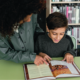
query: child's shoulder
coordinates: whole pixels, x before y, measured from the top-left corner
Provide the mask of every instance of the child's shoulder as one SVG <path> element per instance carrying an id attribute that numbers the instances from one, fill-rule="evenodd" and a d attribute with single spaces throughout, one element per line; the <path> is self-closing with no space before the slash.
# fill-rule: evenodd
<path id="1" fill-rule="evenodd" d="M 71 38 L 71 36 L 67 35 L 65 35 L 65 38 L 67 42 L 73 46 L 73 42 Z"/>
<path id="2" fill-rule="evenodd" d="M 65 35 L 65 39 L 69 41 L 69 42 L 72 41 L 71 36 L 67 35 Z"/>
<path id="3" fill-rule="evenodd" d="M 69 40 L 67 41 L 72 40 L 70 36 L 69 35 L 65 35 L 65 39 Z"/>
<path id="4" fill-rule="evenodd" d="M 61 41 L 60 42 L 64 44 L 65 43 L 66 44 L 70 44 L 71 41 L 72 43 L 71 37 L 70 36 L 65 34 Z"/>

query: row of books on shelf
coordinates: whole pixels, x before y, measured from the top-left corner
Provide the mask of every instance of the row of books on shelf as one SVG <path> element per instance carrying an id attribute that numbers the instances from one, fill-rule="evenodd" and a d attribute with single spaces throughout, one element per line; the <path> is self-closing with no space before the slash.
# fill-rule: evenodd
<path id="1" fill-rule="evenodd" d="M 80 1 L 80 0 L 52 0 L 52 2 L 65 2 L 70 1 L 68 2 L 73 1 Z"/>
<path id="2" fill-rule="evenodd" d="M 60 6 L 61 5 L 55 6 L 57 5 L 52 5 L 51 9 L 51 13 L 57 12 L 61 12 L 62 14 L 66 15 L 67 19 L 68 19 L 68 23 L 80 23 L 80 4 L 78 7 L 77 5 L 75 6 L 64 5 Z"/>
<path id="3" fill-rule="evenodd" d="M 67 35 L 74 36 L 77 40 L 78 43 L 80 43 L 80 27 L 72 27 L 74 28 L 69 28 L 67 31 Z"/>

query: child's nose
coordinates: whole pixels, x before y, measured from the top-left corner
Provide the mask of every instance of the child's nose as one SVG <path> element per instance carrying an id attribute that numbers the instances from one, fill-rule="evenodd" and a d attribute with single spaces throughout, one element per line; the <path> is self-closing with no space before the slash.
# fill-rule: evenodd
<path id="1" fill-rule="evenodd" d="M 58 34 L 56 38 L 58 41 L 60 38 L 60 36 Z"/>

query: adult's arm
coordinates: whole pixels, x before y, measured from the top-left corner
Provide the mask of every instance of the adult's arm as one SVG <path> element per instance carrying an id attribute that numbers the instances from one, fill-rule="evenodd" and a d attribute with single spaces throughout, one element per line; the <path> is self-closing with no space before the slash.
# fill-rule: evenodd
<path id="1" fill-rule="evenodd" d="M 28 51 L 18 51 L 11 48 L 1 39 L 0 40 L 0 59 L 6 60 L 13 61 L 17 63 L 24 62 L 28 62 L 32 61 L 33 62 L 36 56 L 36 54 L 35 53 L 31 53 L 31 52 L 27 50 Z"/>

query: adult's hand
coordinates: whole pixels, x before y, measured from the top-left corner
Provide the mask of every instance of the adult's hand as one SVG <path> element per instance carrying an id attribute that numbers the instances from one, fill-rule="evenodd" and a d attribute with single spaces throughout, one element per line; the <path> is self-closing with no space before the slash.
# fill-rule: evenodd
<path id="1" fill-rule="evenodd" d="M 36 55 L 36 57 L 34 61 L 34 64 L 39 65 L 44 63 L 48 65 L 48 62 L 41 57 L 42 56 Z"/>

